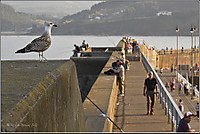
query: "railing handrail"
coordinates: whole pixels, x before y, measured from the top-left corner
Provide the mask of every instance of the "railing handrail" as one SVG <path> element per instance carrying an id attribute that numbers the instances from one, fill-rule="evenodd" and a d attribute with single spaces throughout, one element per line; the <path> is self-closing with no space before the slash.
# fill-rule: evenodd
<path id="1" fill-rule="evenodd" d="M 183 81 L 183 82 L 188 84 L 190 86 L 190 90 L 193 90 L 192 84 L 187 80 L 179 73 L 178 74 L 178 78 L 179 82 Z M 199 97 L 199 92 L 196 88 L 195 92 L 195 96 Z"/>
<path id="2" fill-rule="evenodd" d="M 170 124 L 170 120 L 171 118 L 172 128 L 171 130 L 174 131 L 174 126 L 178 127 L 179 120 L 180 121 L 183 117 L 183 115 L 179 109 L 177 105 L 173 99 L 170 94 L 165 87 L 163 83 L 153 68 L 149 62 L 146 58 L 144 54 L 141 51 L 141 56 L 143 64 L 144 65 L 147 72 L 152 71 L 155 79 L 159 82 L 158 83 L 160 94 L 159 92 L 160 103 L 162 103 L 163 107 L 162 106 L 163 110 L 165 107 L 165 114 L 169 113 L 168 114 L 168 121 Z"/>

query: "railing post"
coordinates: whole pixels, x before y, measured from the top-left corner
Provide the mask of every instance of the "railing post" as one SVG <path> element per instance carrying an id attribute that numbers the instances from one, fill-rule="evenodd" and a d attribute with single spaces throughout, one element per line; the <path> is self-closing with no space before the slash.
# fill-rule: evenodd
<path id="1" fill-rule="evenodd" d="M 167 96 L 165 94 L 165 115 L 167 115 L 168 104 L 167 100 Z"/>
<path id="2" fill-rule="evenodd" d="M 178 118 L 178 114 L 176 110 L 175 114 L 176 114 L 175 118 L 176 122 L 176 129 L 177 131 L 179 121 Z"/>
<path id="3" fill-rule="evenodd" d="M 172 114 L 171 123 L 171 128 L 173 132 L 174 130 L 174 110 L 172 104 L 171 105 L 171 110 Z"/>
<path id="4" fill-rule="evenodd" d="M 165 94 L 163 94 L 162 99 L 162 109 L 164 109 L 165 99 Z"/>
<path id="5" fill-rule="evenodd" d="M 169 101 L 169 98 L 168 101 L 168 123 L 170 123 L 171 113 L 171 105 Z"/>

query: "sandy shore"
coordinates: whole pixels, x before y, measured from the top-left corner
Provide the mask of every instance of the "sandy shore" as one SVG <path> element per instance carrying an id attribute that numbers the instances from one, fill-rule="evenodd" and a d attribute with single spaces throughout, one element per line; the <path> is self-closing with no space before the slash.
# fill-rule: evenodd
<path id="1" fill-rule="evenodd" d="M 1 114 L 2 120 L 11 109 L 16 106 L 17 103 L 27 94 L 35 87 L 36 87 L 39 82 L 43 80 L 45 76 L 49 74 L 52 71 L 60 66 L 66 62 L 68 61 L 66 60 L 54 60 L 43 63 L 38 62 L 40 61 L 30 60 L 23 60 L 19 61 L 1 61 Z"/>

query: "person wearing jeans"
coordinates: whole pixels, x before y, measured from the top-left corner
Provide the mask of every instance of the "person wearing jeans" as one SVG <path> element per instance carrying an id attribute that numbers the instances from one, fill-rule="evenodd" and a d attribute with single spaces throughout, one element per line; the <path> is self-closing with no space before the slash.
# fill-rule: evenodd
<path id="1" fill-rule="evenodd" d="M 143 95 L 147 97 L 147 115 L 151 114 L 152 115 L 154 114 L 153 110 L 155 101 L 156 97 L 155 99 L 155 93 L 157 97 L 158 95 L 158 86 L 157 82 L 155 78 L 153 78 L 153 73 L 151 72 L 149 72 L 149 77 L 146 79 L 145 80 L 144 86 Z M 156 93 L 155 91 L 156 88 Z M 147 88 L 147 92 L 146 90 Z"/>

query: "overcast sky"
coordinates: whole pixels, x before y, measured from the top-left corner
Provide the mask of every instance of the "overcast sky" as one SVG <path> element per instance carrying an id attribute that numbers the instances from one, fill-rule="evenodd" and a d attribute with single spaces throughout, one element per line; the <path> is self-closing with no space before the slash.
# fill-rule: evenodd
<path id="1" fill-rule="evenodd" d="M 44 14 L 45 15 L 49 15 L 56 16 L 60 18 L 61 18 L 64 16 L 71 14 L 73 14 L 82 10 L 86 9 L 90 9 L 93 4 L 98 3 L 102 1 L 7 1 L 3 0 L 2 3 L 7 4 L 13 6 L 16 11 L 40 15 Z"/>

